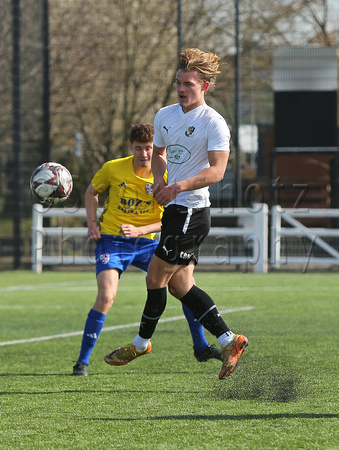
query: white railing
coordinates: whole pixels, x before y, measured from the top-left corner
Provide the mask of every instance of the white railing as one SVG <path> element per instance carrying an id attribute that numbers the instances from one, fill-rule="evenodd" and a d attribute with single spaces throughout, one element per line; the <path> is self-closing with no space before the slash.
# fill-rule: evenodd
<path id="1" fill-rule="evenodd" d="M 339 228 L 315 228 L 307 227 L 297 220 L 303 218 L 311 219 L 316 218 L 320 219 L 329 218 L 339 218 L 339 209 L 283 209 L 279 206 L 273 206 L 271 212 L 271 264 L 272 268 L 277 269 L 282 265 L 293 264 L 306 266 L 313 265 L 339 265 L 339 252 L 331 245 L 322 238 L 339 237 Z M 285 256 L 281 256 L 281 237 L 306 237 L 309 241 L 309 245 L 305 256 L 292 256 L 285 252 Z M 314 249 L 317 247 L 322 250 L 327 256 L 320 257 L 314 255 Z M 289 227 L 282 226 L 282 220 L 289 224 Z"/>
<path id="2" fill-rule="evenodd" d="M 83 265 L 94 264 L 94 259 L 87 256 L 75 255 L 66 255 L 61 251 L 59 255 L 49 256 L 42 254 L 45 246 L 45 241 L 49 237 L 58 236 L 62 242 L 74 236 L 87 238 L 87 228 L 83 227 L 44 227 L 43 218 L 62 217 L 60 218 L 75 217 L 86 218 L 86 212 L 85 208 L 74 209 L 62 208 L 45 208 L 40 204 L 34 204 L 32 215 L 32 244 L 31 248 L 32 270 L 37 273 L 41 273 L 43 265 Z"/>
<path id="3" fill-rule="evenodd" d="M 231 252 L 228 252 L 226 246 L 221 243 L 215 247 L 212 255 L 208 256 L 201 256 L 198 263 L 209 265 L 249 265 L 253 266 L 253 272 L 262 273 L 266 273 L 268 268 L 268 206 L 265 204 L 253 204 L 252 208 L 211 208 L 211 217 L 216 218 L 238 218 L 237 227 L 212 227 L 209 233 L 209 237 L 214 236 L 221 242 L 225 238 L 238 236 L 243 237 L 247 247 L 249 242 L 251 242 L 252 250 L 252 255 L 248 255 L 246 250 L 243 255 L 235 256 Z"/>
<path id="4" fill-rule="evenodd" d="M 208 236 L 219 238 L 242 236 L 246 242 L 251 242 L 252 254 L 234 256 L 230 254 L 226 255 L 220 244 L 215 248 L 212 255 L 200 257 L 200 264 L 213 265 L 229 264 L 234 265 L 252 265 L 254 272 L 267 273 L 268 257 L 268 208 L 266 204 L 254 204 L 252 208 L 211 208 L 211 216 L 217 218 L 238 218 L 238 227 L 212 227 Z M 86 212 L 84 208 L 76 210 L 64 208 L 44 208 L 39 204 L 35 204 L 33 208 L 32 227 L 32 270 L 38 273 L 42 271 L 43 265 L 83 265 L 94 264 L 94 256 L 70 255 L 65 255 L 61 251 L 59 255 L 49 256 L 43 254 L 44 242 L 48 237 L 57 236 L 61 240 L 66 240 L 74 236 L 87 238 L 87 227 L 44 227 L 43 219 L 55 217 L 81 217 L 86 218 Z"/>

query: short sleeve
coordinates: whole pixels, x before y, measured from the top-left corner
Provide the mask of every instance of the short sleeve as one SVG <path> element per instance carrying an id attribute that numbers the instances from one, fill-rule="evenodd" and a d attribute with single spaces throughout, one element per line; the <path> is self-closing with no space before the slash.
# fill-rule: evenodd
<path id="1" fill-rule="evenodd" d="M 92 180 L 92 184 L 96 191 L 100 193 L 104 191 L 108 188 L 109 184 L 109 174 L 111 165 L 107 161 L 98 171 L 94 176 Z"/>
<path id="2" fill-rule="evenodd" d="M 161 125 L 159 115 L 159 111 L 158 111 L 155 116 L 154 121 L 154 129 L 155 133 L 154 135 L 153 142 L 155 146 L 161 148 L 165 146 L 161 131 Z"/>
<path id="3" fill-rule="evenodd" d="M 230 131 L 228 126 L 225 120 L 220 116 L 212 119 L 208 125 L 207 130 L 208 147 L 208 151 L 230 151 Z"/>

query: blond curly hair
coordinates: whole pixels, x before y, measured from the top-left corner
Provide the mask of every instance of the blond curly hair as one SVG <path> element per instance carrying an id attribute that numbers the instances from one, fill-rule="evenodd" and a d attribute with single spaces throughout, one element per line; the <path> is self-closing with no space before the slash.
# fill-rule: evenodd
<path id="1" fill-rule="evenodd" d="M 180 53 L 177 67 L 177 71 L 187 72 L 191 72 L 193 71 L 197 72 L 202 83 L 206 81 L 210 83 L 210 86 L 214 86 L 217 76 L 220 72 L 219 67 L 222 63 L 220 58 L 214 53 L 210 52 L 204 52 L 196 48 L 189 48 Z"/>

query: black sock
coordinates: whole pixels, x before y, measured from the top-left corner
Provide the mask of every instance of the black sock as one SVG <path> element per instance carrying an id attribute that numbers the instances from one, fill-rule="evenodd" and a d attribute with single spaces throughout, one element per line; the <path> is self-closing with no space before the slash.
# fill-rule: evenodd
<path id="1" fill-rule="evenodd" d="M 218 311 L 214 302 L 208 294 L 196 286 L 194 285 L 186 295 L 179 300 L 190 308 L 193 314 L 196 319 L 212 334 L 217 337 L 218 337 L 230 330 L 229 329 L 224 321 L 221 317 Z"/>
<path id="2" fill-rule="evenodd" d="M 148 289 L 147 299 L 143 313 L 140 325 L 139 332 L 140 337 L 146 339 L 150 339 L 154 332 L 158 322 L 162 314 L 165 309 L 167 300 L 167 287 L 157 289 Z"/>

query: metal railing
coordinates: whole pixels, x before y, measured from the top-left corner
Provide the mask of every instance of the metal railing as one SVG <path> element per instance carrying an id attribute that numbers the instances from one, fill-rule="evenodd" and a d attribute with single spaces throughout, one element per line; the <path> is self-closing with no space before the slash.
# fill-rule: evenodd
<path id="1" fill-rule="evenodd" d="M 212 227 L 208 237 L 216 240 L 211 250 L 205 251 L 203 243 L 202 254 L 199 263 L 207 265 L 241 265 L 246 264 L 252 266 L 254 272 L 267 273 L 268 259 L 268 208 L 266 204 L 255 204 L 250 208 L 211 208 L 211 218 L 237 219 L 237 226 L 227 227 Z M 87 238 L 87 227 L 44 226 L 44 218 L 86 218 L 86 210 L 82 208 L 75 210 L 64 208 L 45 208 L 39 204 L 35 204 L 33 208 L 32 225 L 32 268 L 34 272 L 40 273 L 44 265 L 86 265 L 95 263 L 93 250 Z M 244 244 L 242 249 L 235 254 L 229 253 L 228 238 L 241 237 Z M 57 253 L 53 255 L 48 255 L 48 242 L 52 237 L 58 240 Z M 76 242 L 80 237 L 83 243 L 76 248 Z"/>
<path id="2" fill-rule="evenodd" d="M 335 238 L 339 238 L 339 228 L 317 228 L 307 227 L 298 220 L 302 218 L 313 219 L 339 219 L 339 209 L 297 209 L 291 208 L 283 209 L 278 205 L 271 208 L 271 257 L 270 261 L 272 269 L 277 269 L 284 265 L 303 265 L 305 269 L 310 265 L 339 265 L 339 252 L 334 246 Z M 287 238 L 289 237 L 301 238 L 308 241 L 308 245 L 303 244 L 304 250 L 303 255 L 294 255 L 293 252 L 282 251 L 282 238 Z M 282 225 L 283 220 L 288 226 Z"/>

